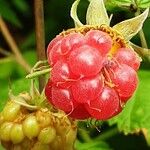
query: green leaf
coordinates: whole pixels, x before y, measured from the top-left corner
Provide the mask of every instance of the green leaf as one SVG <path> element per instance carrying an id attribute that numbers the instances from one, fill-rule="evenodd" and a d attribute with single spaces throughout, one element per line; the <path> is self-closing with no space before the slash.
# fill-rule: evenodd
<path id="1" fill-rule="evenodd" d="M 4 0 L 0 0 L 0 15 L 5 19 L 11 23 L 18 27 L 21 27 L 22 25 L 14 10 L 11 8 L 8 2 Z"/>
<path id="2" fill-rule="evenodd" d="M 150 7 L 150 0 L 137 0 L 137 4 L 139 8 L 146 8 Z"/>
<path id="3" fill-rule="evenodd" d="M 24 13 L 28 13 L 29 11 L 29 6 L 26 0 L 12 0 L 12 2 L 18 10 L 19 10 Z"/>
<path id="4" fill-rule="evenodd" d="M 108 144 L 102 141 L 94 141 L 86 143 L 82 143 L 78 141 L 75 143 L 75 145 L 76 149 L 79 150 L 111 150 L 108 145 Z"/>
<path id="5" fill-rule="evenodd" d="M 83 26 L 83 25 L 80 21 L 77 15 L 77 8 L 80 1 L 81 0 L 76 0 L 73 4 L 71 8 L 71 10 L 70 14 L 73 20 L 74 20 L 75 26 L 75 27 L 79 27 Z"/>
<path id="6" fill-rule="evenodd" d="M 131 100 L 129 100 L 121 114 L 116 117 L 112 118 L 114 119 L 109 120 L 110 125 L 117 124 L 119 130 L 124 132 L 126 134 L 132 133 L 136 133 L 140 131 L 143 131 L 148 144 L 150 144 L 150 98 L 149 94 L 150 90 L 150 72 L 148 71 L 140 71 L 139 74 L 140 79 L 139 82 L 139 86 L 135 94 Z"/>
<path id="7" fill-rule="evenodd" d="M 106 3 L 110 4 L 110 3 L 115 5 L 122 6 L 130 6 L 132 2 L 132 0 L 107 0 Z"/>
<path id="8" fill-rule="evenodd" d="M 136 17 L 123 21 L 119 23 L 114 26 L 113 25 L 113 29 L 114 29 L 120 32 L 124 37 L 127 41 L 129 40 L 139 32 L 142 28 L 143 24 L 147 17 L 149 12 L 149 9 L 146 9 L 142 14 Z"/>
<path id="9" fill-rule="evenodd" d="M 8 57 L 7 59 L 8 60 L 3 63 L 4 62 L 0 61 L 0 68 L 1 72 L 0 75 L 0 79 L 4 79 L 5 77 L 5 79 L 10 77 L 15 66 L 15 65 L 14 61 L 12 57 Z"/>
<path id="10" fill-rule="evenodd" d="M 86 21 L 87 24 L 92 25 L 100 25 L 104 24 L 109 25 L 110 21 L 108 16 L 107 13 L 104 3 L 104 1 L 102 0 L 91 0 L 89 6 L 87 10 Z"/>

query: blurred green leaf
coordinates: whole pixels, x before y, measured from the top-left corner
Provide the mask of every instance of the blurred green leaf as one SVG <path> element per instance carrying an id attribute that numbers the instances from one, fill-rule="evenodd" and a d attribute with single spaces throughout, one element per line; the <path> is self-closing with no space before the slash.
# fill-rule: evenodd
<path id="1" fill-rule="evenodd" d="M 150 0 L 137 0 L 138 7 L 141 8 L 146 8 L 150 7 Z"/>
<path id="2" fill-rule="evenodd" d="M 35 47 L 35 32 L 34 31 L 30 31 L 29 36 L 28 34 L 26 38 L 22 44 L 22 45 L 19 46 L 23 49 L 32 48 L 30 47 Z"/>
<path id="3" fill-rule="evenodd" d="M 5 150 L 1 145 L 0 143 L 0 150 Z"/>
<path id="4" fill-rule="evenodd" d="M 10 77 L 10 75 L 11 75 L 15 65 L 14 60 L 10 58 L 10 61 L 8 61 L 4 63 L 3 64 L 0 60 L 0 68 L 1 72 L 0 75 L 0 79 L 4 79 L 5 77 L 5 79 Z"/>
<path id="5" fill-rule="evenodd" d="M 107 0 L 106 3 L 112 5 L 125 6 L 130 6 L 132 4 L 132 0 Z"/>
<path id="6" fill-rule="evenodd" d="M 150 72 L 148 71 L 140 71 L 139 74 L 140 79 L 139 86 L 135 94 L 131 100 L 127 103 L 125 108 L 124 109 L 121 114 L 116 117 L 115 117 L 109 121 L 110 125 L 116 124 L 117 122 L 117 125 L 120 131 L 122 131 L 126 134 L 132 133 L 136 133 L 140 131 L 144 131 L 145 137 L 148 143 L 150 144 L 150 94 L 149 96 L 150 88 Z"/>
<path id="7" fill-rule="evenodd" d="M 36 60 L 36 54 L 34 50 L 27 50 L 29 51 L 25 51 L 23 54 L 23 56 L 28 63 L 32 66 L 35 64 Z M 26 71 L 21 67 L 23 66 L 17 65 L 16 70 L 18 75 L 19 73 L 19 76 L 24 77 L 26 76 Z"/>
<path id="8" fill-rule="evenodd" d="M 17 27 L 22 27 L 22 25 L 14 10 L 12 9 L 10 4 L 6 1 L 4 0 L 0 0 L 0 15 L 5 19 Z"/>
<path id="9" fill-rule="evenodd" d="M 1 88 L 0 95 L 0 110 L 1 112 L 5 104 L 8 99 L 8 85 L 7 87 L 6 82 L 4 86 L 4 84 L 2 85 L 0 85 L 0 90 Z"/>
<path id="10" fill-rule="evenodd" d="M 14 94 L 16 94 L 16 95 L 20 93 L 20 92 L 27 91 L 28 92 L 30 87 L 30 83 L 31 83 L 29 79 L 21 78 L 11 83 L 12 85 L 12 87 L 11 87 Z"/>
<path id="11" fill-rule="evenodd" d="M 107 143 L 106 143 L 102 141 L 94 141 L 86 143 L 82 143 L 78 141 L 75 143 L 75 145 L 76 149 L 79 150 L 111 150 Z"/>
<path id="12" fill-rule="evenodd" d="M 12 0 L 12 2 L 18 10 L 22 11 L 20 12 L 28 13 L 29 9 L 29 6 L 26 0 Z"/>

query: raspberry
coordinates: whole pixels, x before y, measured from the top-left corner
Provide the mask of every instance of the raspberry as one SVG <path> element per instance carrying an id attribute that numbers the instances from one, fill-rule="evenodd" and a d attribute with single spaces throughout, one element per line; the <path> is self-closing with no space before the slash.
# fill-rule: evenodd
<path id="1" fill-rule="evenodd" d="M 132 50 L 128 48 L 122 48 L 118 49 L 118 51 L 115 56 L 115 57 L 119 63 L 128 65 L 129 66 L 135 70 L 138 70 L 140 65 L 140 59 L 138 58 L 136 53 Z"/>
<path id="2" fill-rule="evenodd" d="M 115 85 L 116 85 L 116 90 L 117 90 L 120 97 L 120 98 L 124 97 L 123 98 L 132 96 L 133 94 L 136 89 L 138 82 L 138 78 L 136 73 L 135 70 L 134 70 L 130 67 L 124 64 L 121 65 L 115 69 L 114 68 L 113 73 L 114 75 L 112 76 L 112 80 Z"/>
<path id="3" fill-rule="evenodd" d="M 71 117 L 75 119 L 86 119 L 92 117 L 101 120 L 106 120 L 116 115 L 122 111 L 122 107 L 129 99 L 133 94 L 137 87 L 138 81 L 136 72 L 140 65 L 140 60 L 134 51 L 129 48 L 124 39 L 116 32 L 110 28 L 102 26 L 98 27 L 84 26 L 80 28 L 71 29 L 62 33 L 58 36 L 49 44 L 48 48 L 48 56 L 49 64 L 52 64 L 52 68 L 51 77 L 48 82 L 45 88 L 45 94 L 49 102 L 57 108 L 62 110 L 66 113 Z M 51 50 L 49 50 L 50 46 Z"/>
<path id="4" fill-rule="evenodd" d="M 47 55 L 48 55 L 53 52 L 50 51 L 52 51 L 52 48 L 54 52 L 55 49 L 53 47 L 57 45 L 60 45 L 58 44 L 60 43 L 62 38 L 64 38 L 62 36 L 58 36 L 52 40 L 49 44 L 47 50 Z M 50 64 L 52 60 L 49 56 L 48 61 Z M 58 51 L 58 55 L 59 57 L 59 53 Z M 55 56 L 53 56 L 54 58 L 55 58 Z M 56 56 L 57 59 L 57 54 Z M 57 46 L 57 47 L 58 47 L 59 46 Z M 56 53 L 55 52 L 55 54 L 56 54 Z M 55 60 L 55 59 L 54 59 L 54 60 Z"/>
<path id="5" fill-rule="evenodd" d="M 75 119 L 86 119 L 90 117 L 91 116 L 87 110 L 86 109 L 84 105 L 82 104 L 81 104 L 77 106 L 70 115 L 70 117 L 71 117 Z"/>
<path id="6" fill-rule="evenodd" d="M 116 91 L 114 89 L 107 86 L 104 86 L 104 87 L 101 93 L 98 98 L 93 101 L 92 100 L 88 106 L 87 104 L 87 109 L 91 115 L 92 116 L 97 119 L 104 120 L 108 119 L 114 115 L 112 114 L 115 114 L 119 109 L 119 98 Z"/>
<path id="7" fill-rule="evenodd" d="M 63 111 L 68 112 L 72 111 L 73 105 L 73 97 L 71 93 L 70 89 L 66 89 L 58 88 L 53 86 L 52 89 L 52 102 L 54 105 L 55 106 L 60 109 L 65 110 Z"/>
<path id="8" fill-rule="evenodd" d="M 72 49 L 76 49 L 75 48 L 80 46 L 84 44 L 85 43 L 84 36 L 81 34 L 76 33 L 72 33 L 70 34 L 64 38 L 62 40 L 61 45 L 61 49 L 62 55 L 68 54 L 71 50 L 72 52 Z"/>
<path id="9" fill-rule="evenodd" d="M 97 74 L 101 70 L 103 62 L 103 59 L 101 55 L 98 50 L 92 47 L 87 45 L 84 45 L 80 47 L 75 49 L 76 50 L 72 51 L 68 59 L 69 59 L 68 61 L 71 71 L 76 75 L 88 77 L 86 76 L 92 76 Z"/>
<path id="10" fill-rule="evenodd" d="M 75 100 L 79 103 L 85 103 L 89 101 L 91 101 L 98 97 L 102 90 L 103 84 L 103 83 L 102 79 L 100 75 L 96 75 L 98 76 L 93 76 L 95 77 L 81 79 L 77 81 L 72 85 L 71 90 L 72 88 L 72 93 Z"/>
<path id="11" fill-rule="evenodd" d="M 108 53 L 112 46 L 112 40 L 110 36 L 106 33 L 101 31 L 96 30 L 92 30 L 88 32 L 85 37 L 87 41 L 87 44 L 92 45 L 90 46 L 94 47 L 99 50 L 102 56 L 104 56 Z"/>

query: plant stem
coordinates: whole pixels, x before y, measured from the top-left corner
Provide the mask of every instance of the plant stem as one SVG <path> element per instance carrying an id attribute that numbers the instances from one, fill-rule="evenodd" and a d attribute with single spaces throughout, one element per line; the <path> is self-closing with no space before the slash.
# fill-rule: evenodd
<path id="1" fill-rule="evenodd" d="M 141 40 L 141 44 L 143 48 L 148 48 L 148 47 L 145 36 L 142 28 L 139 32 L 140 40 Z M 140 9 L 138 8 L 138 4 L 137 0 L 134 0 L 135 4 L 137 8 L 137 10 L 135 14 L 135 16 L 141 15 L 140 14 Z"/>
<path id="2" fill-rule="evenodd" d="M 0 53 L 4 55 L 5 56 L 10 56 L 11 54 L 11 53 L 0 47 Z"/>
<path id="3" fill-rule="evenodd" d="M 29 73 L 31 69 L 31 68 L 24 58 L 23 58 L 22 54 L 21 54 L 19 49 L 16 43 L 8 29 L 7 26 L 1 16 L 0 19 L 0 29 L 2 30 L 0 30 L 2 33 L 9 46 L 16 57 L 16 61 Z"/>
<path id="4" fill-rule="evenodd" d="M 78 132 L 84 142 L 91 142 L 92 140 L 89 135 L 87 131 L 83 129 L 79 129 Z"/>
<path id="5" fill-rule="evenodd" d="M 45 50 L 45 41 L 44 26 L 44 17 L 43 2 L 45 0 L 34 0 L 34 5 L 35 17 L 35 21 L 36 37 L 36 44 L 37 50 L 38 60 L 44 60 L 46 59 Z M 39 78 L 39 90 L 42 91 L 45 85 L 45 78 L 46 77 L 42 76 L 40 77 Z"/>
<path id="6" fill-rule="evenodd" d="M 26 76 L 26 78 L 31 79 L 32 79 L 39 76 L 44 75 L 50 72 L 51 70 L 51 68 L 47 68 L 49 69 L 45 69 L 40 71 L 34 72 Z"/>
<path id="7" fill-rule="evenodd" d="M 119 128 L 116 127 L 112 128 L 104 132 L 95 138 L 95 140 L 106 140 L 115 135 L 118 133 L 118 129 Z"/>

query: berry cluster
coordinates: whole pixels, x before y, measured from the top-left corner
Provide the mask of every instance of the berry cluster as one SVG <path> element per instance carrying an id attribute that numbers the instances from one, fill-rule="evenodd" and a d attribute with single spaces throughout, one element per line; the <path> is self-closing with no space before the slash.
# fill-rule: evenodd
<path id="1" fill-rule="evenodd" d="M 0 143 L 8 150 L 58 150 L 63 149 L 67 150 L 71 150 L 73 146 L 75 138 L 76 138 L 76 129 L 75 124 L 68 119 L 63 113 L 59 113 L 55 112 L 55 113 L 50 111 L 46 108 L 42 108 L 37 110 L 32 111 L 27 109 L 19 104 L 11 100 L 11 101 L 7 102 L 7 103 L 3 110 L 0 114 Z M 64 147 L 62 149 L 62 142 Z M 62 120 L 61 118 L 56 116 L 61 116 Z"/>
<path id="2" fill-rule="evenodd" d="M 85 119 L 90 117 L 102 120 L 106 120 L 118 114 L 122 109 L 122 107 L 133 94 L 138 84 L 137 71 L 140 65 L 140 60 L 132 49 L 125 47 L 115 47 L 114 42 L 112 38 L 109 34 L 99 30 L 89 30 L 86 34 L 82 34 L 79 32 L 73 32 L 69 34 L 65 35 L 59 35 L 51 41 L 48 47 L 47 51 L 48 61 L 52 68 L 51 77 L 49 80 L 45 89 L 45 93 L 47 97 L 51 104 L 67 113 L 71 117 L 77 119 Z"/>

